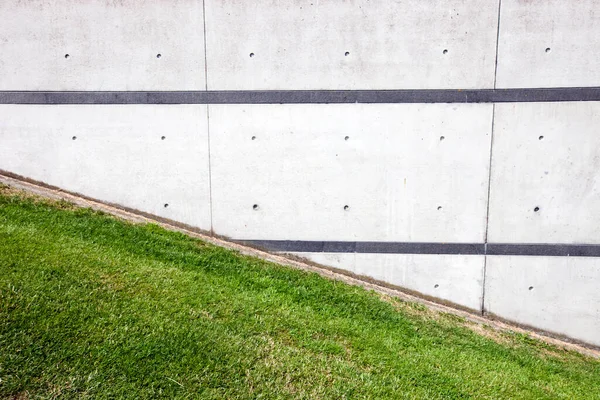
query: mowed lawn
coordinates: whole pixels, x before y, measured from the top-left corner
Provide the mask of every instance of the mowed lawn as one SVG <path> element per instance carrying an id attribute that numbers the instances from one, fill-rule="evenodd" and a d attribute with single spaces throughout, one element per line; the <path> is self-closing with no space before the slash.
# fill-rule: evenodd
<path id="1" fill-rule="evenodd" d="M 368 399 L 539 398 L 585 399 L 600 398 L 600 361 L 560 349 L 518 334 L 496 332 L 470 323 L 452 315 L 442 314 L 356 287 L 242 255 L 151 225 L 136 225 L 87 209 L 80 209 L 64 202 L 41 200 L 2 186 L 0 190 L 0 398 L 191 398 L 224 399 L 327 398 Z"/>

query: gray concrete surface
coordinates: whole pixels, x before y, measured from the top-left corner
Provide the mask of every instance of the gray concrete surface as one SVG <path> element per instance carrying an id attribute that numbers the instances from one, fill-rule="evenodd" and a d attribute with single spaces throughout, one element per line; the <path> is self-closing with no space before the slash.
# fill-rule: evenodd
<path id="1" fill-rule="evenodd" d="M 96 0 L 47 0 L 19 1 L 0 1 L 0 51 L 0 90 L 205 90 L 204 55 L 203 0 L 147 0 L 143 2 Z"/>
<path id="2" fill-rule="evenodd" d="M 600 293 L 598 289 L 600 277 L 600 258 L 552 257 L 487 256 L 487 263 L 485 307 L 487 311 L 522 324 L 575 338 L 600 347 Z"/>
<path id="3" fill-rule="evenodd" d="M 301 240 L 325 241 L 333 246 L 300 254 L 312 260 L 475 310 L 481 307 L 498 317 L 600 346 L 598 295 L 594 291 L 600 277 L 598 258 L 543 254 L 557 244 L 600 245 L 598 186 L 600 105 L 578 88 L 599 86 L 598 53 L 600 3 L 590 0 L 576 2 L 499 0 L 405 1 L 293 2 L 192 0 L 135 2 L 37 0 L 0 2 L 0 91 L 82 91 L 78 94 L 59 92 L 85 100 L 89 91 L 125 90 L 147 102 L 161 102 L 143 91 L 202 90 L 419 89 L 430 104 L 279 104 L 274 93 L 272 104 L 187 105 L 131 104 L 52 105 L 58 94 L 42 94 L 47 105 L 0 105 L 0 169 L 48 184 L 236 239 Z M 548 88 L 568 88 L 554 94 L 551 103 L 528 102 L 526 91 L 502 98 L 509 103 L 463 104 L 460 96 L 450 101 L 440 89 Z M 487 243 L 542 244 L 542 256 L 486 255 Z M 429 245 L 471 243 L 483 250 L 473 255 L 419 253 L 421 241 Z M 389 242 L 392 254 L 346 251 L 342 241 Z M 394 250 L 395 242 L 414 244 L 416 255 Z M 368 96 L 389 98 L 389 92 L 381 91 Z M 310 102 L 313 92 L 300 92 Z M 96 91 L 89 102 L 104 95 Z"/>
<path id="4" fill-rule="evenodd" d="M 210 231 L 210 202 L 208 164 L 208 145 L 206 105 L 161 106 L 157 105 L 105 105 L 101 106 L 87 105 L 35 106 L 29 105 L 0 105 L 0 169 L 100 200 L 117 204 L 192 225 Z"/>
<path id="5" fill-rule="evenodd" d="M 206 32 L 207 42 L 208 88 L 213 90 L 266 89 L 330 89 L 489 88 L 493 86 L 496 46 L 498 0 L 420 1 L 355 0 L 342 2 L 303 0 L 275 2 L 269 0 L 239 1 L 206 0 Z"/>
<path id="6" fill-rule="evenodd" d="M 450 105 L 446 104 L 314 105 L 210 105 L 212 194 L 214 228 L 216 232 L 239 239 L 346 240 L 400 241 L 482 242 L 485 231 L 492 106 L 488 104 Z"/>
<path id="7" fill-rule="evenodd" d="M 522 0 L 502 0 L 498 52 L 497 87 L 501 88 L 544 87 L 565 87 L 600 86 L 600 69 L 596 67 L 600 62 L 600 53 L 596 50 L 600 45 L 600 3 L 596 0 L 579 0 L 575 1 L 553 0 L 526 1 Z"/>
<path id="8" fill-rule="evenodd" d="M 559 103 L 517 103 L 496 105 L 494 144 L 493 150 L 488 240 L 492 242 L 551 243 L 600 243 L 600 224 L 596 216 L 600 215 L 600 176 L 600 136 L 597 131 L 600 124 L 600 102 L 563 102 Z"/>
<path id="9" fill-rule="evenodd" d="M 480 310 L 482 299 L 484 256 L 470 255 L 395 254 L 317 253 L 293 253 L 294 255 L 305 258 L 313 262 L 346 271 L 356 275 L 373 279 L 412 291 L 426 296 L 443 300 L 473 310 Z"/>

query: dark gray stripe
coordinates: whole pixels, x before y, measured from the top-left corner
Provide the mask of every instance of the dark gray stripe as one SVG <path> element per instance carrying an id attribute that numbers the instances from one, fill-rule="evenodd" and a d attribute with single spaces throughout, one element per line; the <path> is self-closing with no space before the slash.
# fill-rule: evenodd
<path id="1" fill-rule="evenodd" d="M 283 240 L 238 240 L 237 242 L 271 251 L 310 253 L 363 253 L 386 254 L 437 254 L 460 255 L 509 255 L 532 256 L 555 256 L 600 257 L 600 245 L 541 244 L 456 243 L 392 242 L 364 242 L 342 241 L 305 241 Z"/>
<path id="2" fill-rule="evenodd" d="M 484 244 L 462 243 L 418 243 L 396 242 L 378 242 L 312 241 L 274 240 L 240 240 L 239 243 L 265 249 L 271 251 L 306 252 L 351 253 L 376 253 L 401 254 L 484 254 Z"/>
<path id="3" fill-rule="evenodd" d="M 600 257 L 600 245 L 587 245 L 565 244 L 497 244 L 489 243 L 487 246 L 487 255 L 515 255 L 538 256 L 562 256 L 585 257 Z"/>
<path id="4" fill-rule="evenodd" d="M 476 103 L 531 102 L 590 101 L 600 101 L 600 87 L 580 88 L 495 89 L 457 90 L 308 90 L 238 91 L 89 91 L 85 92 L 65 91 L 0 91 L 0 104 L 291 104 L 314 103 Z"/>
<path id="5" fill-rule="evenodd" d="M 484 254 L 484 244 L 466 243 L 417 243 L 395 242 L 356 242 L 356 253 L 379 253 L 402 254 L 469 254 L 471 255 Z"/>
<path id="6" fill-rule="evenodd" d="M 241 244 L 260 248 L 271 251 L 307 252 L 315 252 L 319 253 L 324 251 L 324 241 L 303 241 L 281 240 L 234 240 Z"/>

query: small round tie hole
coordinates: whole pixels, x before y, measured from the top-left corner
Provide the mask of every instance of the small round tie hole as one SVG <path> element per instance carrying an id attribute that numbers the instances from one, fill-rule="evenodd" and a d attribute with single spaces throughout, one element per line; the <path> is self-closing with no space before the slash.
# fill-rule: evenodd
<path id="1" fill-rule="evenodd" d="M 252 136 L 251 139 L 252 140 L 256 140 L 256 136 Z"/>
<path id="2" fill-rule="evenodd" d="M 166 138 L 166 136 L 161 136 L 161 140 L 165 140 Z"/>
<path id="3" fill-rule="evenodd" d="M 255 54 L 254 53 L 250 53 L 249 56 L 251 58 L 255 56 Z"/>
<path id="4" fill-rule="evenodd" d="M 255 204 L 252 206 L 253 210 L 258 210 L 259 207 L 258 204 Z"/>
<path id="5" fill-rule="evenodd" d="M 445 48 L 443 51 L 443 54 L 447 54 L 448 52 L 447 48 L 446 50 Z"/>
<path id="6" fill-rule="evenodd" d="M 537 212 L 541 209 L 540 208 L 536 206 L 534 209 L 534 212 Z"/>
<path id="7" fill-rule="evenodd" d="M 72 140 L 76 140 L 77 138 L 78 137 L 74 136 L 73 135 Z"/>
<path id="8" fill-rule="evenodd" d="M 156 59 L 157 57 L 158 59 L 162 57 L 162 56 L 160 53 L 156 55 Z"/>
<path id="9" fill-rule="evenodd" d="M 66 59 L 67 59 L 71 56 L 69 54 L 65 54 L 64 57 Z"/>
<path id="10" fill-rule="evenodd" d="M 349 140 L 349 136 L 345 136 L 344 140 L 347 141 Z"/>
<path id="11" fill-rule="evenodd" d="M 547 53 L 551 52 L 551 47 L 550 49 L 549 47 L 545 49 L 546 54 Z"/>
<path id="12" fill-rule="evenodd" d="M 535 288 L 533 286 L 529 286 L 528 290 L 531 291 Z"/>
<path id="13" fill-rule="evenodd" d="M 445 136 L 440 136 L 440 139 L 438 140 L 442 141 L 445 140 Z"/>
<path id="14" fill-rule="evenodd" d="M 543 134 L 541 137 L 540 135 L 538 139 L 540 140 L 543 140 L 544 138 Z"/>
<path id="15" fill-rule="evenodd" d="M 442 206 L 438 206 L 437 209 L 437 210 L 441 210 L 442 208 Z"/>
<path id="16" fill-rule="evenodd" d="M 434 288 L 438 288 L 439 286 L 439 284 L 435 284 L 434 287 Z"/>
<path id="17" fill-rule="evenodd" d="M 168 202 L 167 204 L 166 202 L 164 205 L 164 208 L 168 208 L 169 206 Z"/>
<path id="18" fill-rule="evenodd" d="M 345 56 L 349 56 L 350 54 L 347 50 L 344 54 Z"/>
<path id="19" fill-rule="evenodd" d="M 346 211 L 349 210 L 349 206 L 347 205 L 346 205 L 342 208 Z"/>

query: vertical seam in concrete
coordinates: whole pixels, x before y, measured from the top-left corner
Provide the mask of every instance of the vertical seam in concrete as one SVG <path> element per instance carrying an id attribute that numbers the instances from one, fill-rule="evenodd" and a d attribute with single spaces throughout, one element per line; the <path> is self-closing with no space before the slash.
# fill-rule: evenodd
<path id="1" fill-rule="evenodd" d="M 209 201 L 210 223 L 210 230 L 211 234 L 214 234 L 213 225 L 213 209 L 212 186 L 212 176 L 211 153 L 210 128 L 210 118 L 209 107 L 208 103 L 206 106 L 207 120 L 207 136 L 208 158 L 208 167 L 209 189 Z"/>
<path id="2" fill-rule="evenodd" d="M 492 108 L 491 136 L 490 139 L 490 150 L 488 174 L 487 208 L 486 211 L 486 224 L 484 242 L 484 260 L 482 278 L 481 314 L 485 315 L 485 299 L 487 279 L 487 260 L 488 256 L 487 251 L 489 223 L 492 177 L 492 167 L 494 142 L 495 120 L 495 103 L 493 103 Z M 494 79 L 493 88 L 496 89 L 497 81 L 498 56 L 501 15 L 501 4 L 502 0 L 498 0 L 497 34 L 496 39 L 495 60 Z"/>
<path id="3" fill-rule="evenodd" d="M 486 274 L 487 276 L 487 257 L 488 259 L 487 251 L 488 239 L 489 221 L 490 207 L 492 175 L 492 161 L 494 140 L 495 120 L 495 102 L 492 106 L 491 132 L 490 143 L 490 150 L 488 174 L 487 202 L 486 215 L 486 224 L 484 242 L 484 260 L 482 282 L 481 311 L 482 316 L 485 312 Z"/>
<path id="4" fill-rule="evenodd" d="M 211 153 L 210 128 L 210 121 L 209 104 L 206 104 L 207 128 L 207 136 L 208 158 L 208 170 L 209 192 L 209 202 L 210 224 L 210 233 L 214 235 L 213 222 L 213 210 L 212 187 L 212 176 Z M 206 91 L 208 91 L 208 86 L 207 49 L 206 26 L 206 15 L 205 0 L 202 0 L 203 16 L 204 47 L 205 88 Z"/>
<path id="5" fill-rule="evenodd" d="M 206 15 L 205 0 L 202 0 L 203 12 L 203 28 L 204 50 L 204 58 L 205 86 L 205 90 L 208 91 L 208 78 L 207 57 L 207 48 L 206 27 Z"/>
<path id="6" fill-rule="evenodd" d="M 493 88 L 496 89 L 497 76 L 498 62 L 499 40 L 500 27 L 501 19 L 501 4 L 502 0 L 499 0 L 498 8 L 497 27 L 496 47 L 495 58 L 494 80 L 494 83 Z"/>

